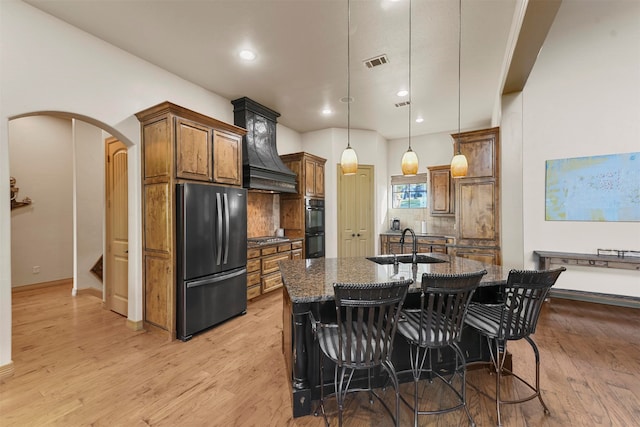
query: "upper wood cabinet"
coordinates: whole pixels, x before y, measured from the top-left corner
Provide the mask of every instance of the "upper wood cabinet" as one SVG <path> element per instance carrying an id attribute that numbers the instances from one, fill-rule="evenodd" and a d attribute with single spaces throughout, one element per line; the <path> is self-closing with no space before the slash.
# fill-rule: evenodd
<path id="1" fill-rule="evenodd" d="M 212 181 L 212 145 L 210 141 L 212 140 L 212 130 L 210 127 L 188 120 L 182 118 L 176 117 L 176 152 L 177 156 L 176 163 L 176 176 L 180 178 L 205 181 Z"/>
<path id="2" fill-rule="evenodd" d="M 499 264 L 501 260 L 500 251 L 500 229 L 501 225 L 500 214 L 500 181 L 499 128 L 494 128 L 451 135 L 457 141 L 455 148 L 467 157 L 469 167 L 467 176 L 454 179 L 455 187 L 456 245 L 456 255 L 468 257 L 474 259 L 492 259 L 493 263 Z"/>
<path id="3" fill-rule="evenodd" d="M 242 136 L 234 133 L 217 130 L 213 131 L 213 178 L 214 182 L 238 186 L 242 186 Z"/>
<path id="4" fill-rule="evenodd" d="M 297 190 L 299 196 L 318 198 L 324 198 L 325 195 L 324 174 L 326 159 L 304 152 L 299 152 L 280 156 L 284 164 L 297 175 Z"/>
<path id="5" fill-rule="evenodd" d="M 242 186 L 242 153 L 241 138 L 246 133 L 244 129 L 222 122 L 168 102 L 164 102 L 136 114 L 142 129 L 142 162 L 143 196 L 142 203 L 143 233 L 144 307 L 143 318 L 146 326 L 152 326 L 168 332 L 173 339 L 176 335 L 176 297 L 175 186 L 179 181 L 192 180 Z"/>
<path id="6" fill-rule="evenodd" d="M 433 216 L 453 216 L 455 212 L 455 196 L 454 184 L 450 172 L 450 165 L 436 166 L 428 167 L 429 173 L 430 214 Z"/>
<path id="7" fill-rule="evenodd" d="M 324 197 L 325 194 L 324 189 L 324 167 L 326 160 L 312 157 L 308 157 L 304 159 L 305 168 L 304 166 L 305 174 L 305 195 L 309 197 Z"/>

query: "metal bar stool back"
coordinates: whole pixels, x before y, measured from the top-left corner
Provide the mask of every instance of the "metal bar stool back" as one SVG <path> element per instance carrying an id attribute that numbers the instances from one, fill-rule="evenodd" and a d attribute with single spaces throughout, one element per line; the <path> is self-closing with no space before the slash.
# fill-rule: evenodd
<path id="1" fill-rule="evenodd" d="M 465 378 L 465 357 L 458 344 L 460 340 L 468 305 L 486 270 L 472 273 L 456 274 L 423 274 L 419 309 L 404 308 L 398 327 L 398 332 L 410 343 L 411 370 L 414 382 L 413 403 L 401 396 L 402 400 L 414 411 L 414 425 L 418 426 L 418 415 L 439 414 L 464 408 L 471 424 L 475 425 L 466 405 Z M 419 382 L 426 373 L 429 380 L 436 378 L 440 379 L 447 389 L 452 390 L 455 403 L 445 408 L 430 410 L 419 410 Z M 455 364 L 452 370 L 445 372 L 432 369 L 432 351 L 450 347 L 455 354 Z M 459 377 L 459 389 L 455 385 L 455 377 Z"/>
<path id="2" fill-rule="evenodd" d="M 342 426 L 343 420 L 344 398 L 348 392 L 361 391 L 369 391 L 371 403 L 374 396 L 381 402 L 397 426 L 399 422 L 399 409 L 398 382 L 394 367 L 390 359 L 399 316 L 412 279 L 394 282 L 366 284 L 334 284 L 337 323 L 328 324 L 314 322 L 314 328 L 320 351 L 320 373 L 321 395 L 320 408 L 327 424 L 329 425 L 324 406 L 324 380 L 323 357 L 327 357 L 335 363 L 334 378 L 334 393 L 337 401 L 339 425 Z M 393 384 L 395 391 L 396 409 L 394 415 L 386 404 L 371 387 L 371 369 L 379 366 L 387 372 Z M 351 381 L 355 370 L 368 370 L 368 388 L 350 388 Z"/>
<path id="3" fill-rule="evenodd" d="M 541 396 L 539 382 L 539 368 L 540 362 L 538 347 L 530 336 L 535 333 L 541 309 L 550 289 L 556 282 L 560 274 L 567 269 L 563 267 L 552 270 L 511 270 L 508 277 L 507 283 L 503 291 L 503 304 L 472 304 L 469 308 L 466 323 L 480 332 L 488 340 L 491 358 L 491 365 L 496 374 L 496 393 L 495 397 L 496 407 L 497 425 L 502 426 L 500 410 L 500 404 L 521 403 L 538 397 L 546 415 L 550 413 Z M 507 351 L 507 341 L 525 339 L 531 346 L 535 355 L 536 369 L 534 386 L 514 373 L 505 366 Z M 520 381 L 534 392 L 530 395 L 523 398 L 508 400 L 503 400 L 500 393 L 500 387 L 501 379 L 505 376 L 512 376 Z"/>

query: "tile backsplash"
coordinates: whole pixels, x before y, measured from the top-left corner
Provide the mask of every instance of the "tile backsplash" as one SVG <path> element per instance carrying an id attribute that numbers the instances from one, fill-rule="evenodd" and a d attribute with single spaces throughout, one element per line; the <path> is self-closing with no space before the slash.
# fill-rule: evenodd
<path id="1" fill-rule="evenodd" d="M 455 234 L 455 217 L 435 217 L 430 215 L 428 209 L 389 209 L 387 213 L 387 229 L 391 229 L 391 222 L 392 218 L 399 218 L 401 229 L 408 228 L 412 228 L 417 233 L 421 232 L 422 221 L 426 221 L 427 229 L 427 233 L 432 234 L 443 234 L 450 235 Z"/>
<path id="2" fill-rule="evenodd" d="M 247 205 L 247 237 L 275 236 L 276 230 L 280 225 L 280 199 L 278 194 L 256 192 L 254 191 L 249 191 Z"/>

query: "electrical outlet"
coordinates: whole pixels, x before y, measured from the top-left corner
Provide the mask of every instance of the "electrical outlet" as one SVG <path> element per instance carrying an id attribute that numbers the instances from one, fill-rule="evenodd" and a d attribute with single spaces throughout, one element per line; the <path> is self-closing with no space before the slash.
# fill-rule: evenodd
<path id="1" fill-rule="evenodd" d="M 32 269 L 32 273 L 35 274 L 39 274 L 40 272 L 40 266 L 33 266 Z"/>

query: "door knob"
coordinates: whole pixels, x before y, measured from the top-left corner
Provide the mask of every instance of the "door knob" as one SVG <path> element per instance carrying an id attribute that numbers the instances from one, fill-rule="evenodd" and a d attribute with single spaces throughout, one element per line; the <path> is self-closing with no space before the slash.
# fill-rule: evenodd
<path id="1" fill-rule="evenodd" d="M 353 234 L 350 236 L 355 237 L 355 234 L 351 233 Z"/>
<path id="2" fill-rule="evenodd" d="M 357 236 L 360 237 L 360 234 L 358 232 Z"/>

